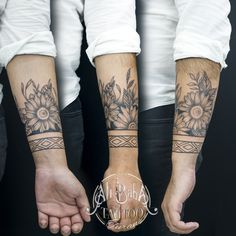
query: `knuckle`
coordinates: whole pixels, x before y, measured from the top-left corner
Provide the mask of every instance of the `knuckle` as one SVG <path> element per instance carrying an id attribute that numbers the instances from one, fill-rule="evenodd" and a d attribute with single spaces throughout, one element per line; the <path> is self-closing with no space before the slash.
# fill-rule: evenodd
<path id="1" fill-rule="evenodd" d="M 169 230 L 170 228 L 170 224 L 168 223 L 166 223 L 166 226 Z"/>
<path id="2" fill-rule="evenodd" d="M 173 233 L 177 233 L 171 226 L 170 231 Z"/>
<path id="3" fill-rule="evenodd" d="M 165 202 L 162 202 L 161 207 L 162 210 L 165 210 L 166 206 Z"/>
<path id="4" fill-rule="evenodd" d="M 173 227 L 177 228 L 178 226 L 179 225 L 175 222 L 171 224 L 173 225 Z"/>
<path id="5" fill-rule="evenodd" d="M 81 196 L 82 195 L 86 194 L 86 192 L 83 186 L 82 188 L 81 186 L 80 191 Z"/>

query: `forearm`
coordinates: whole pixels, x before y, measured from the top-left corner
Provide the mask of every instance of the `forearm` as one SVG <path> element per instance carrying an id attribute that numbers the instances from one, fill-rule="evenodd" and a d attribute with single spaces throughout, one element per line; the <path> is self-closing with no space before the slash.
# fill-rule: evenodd
<path id="1" fill-rule="evenodd" d="M 110 156 L 110 166 L 120 166 L 130 168 L 137 167 L 138 149 L 137 131 L 138 121 L 138 83 L 136 65 L 136 56 L 133 54 L 113 54 L 109 55 L 101 56 L 95 59 L 100 92 L 104 108 L 106 123 L 108 131 L 109 148 Z"/>
<path id="2" fill-rule="evenodd" d="M 25 126 L 26 133 L 31 151 L 37 168 L 44 167 L 57 168 L 66 166 L 66 159 L 60 118 L 59 113 L 55 69 L 54 60 L 52 57 L 32 55 L 24 55 L 20 56 L 17 56 L 8 64 L 7 69 L 9 79 L 13 95 L 15 99 L 21 119 Z"/>
<path id="3" fill-rule="evenodd" d="M 176 89 L 176 105 L 174 126 L 173 135 L 173 145 L 172 152 L 173 170 L 180 168 L 186 168 L 195 169 L 196 160 L 202 148 L 211 119 L 214 108 L 216 98 L 219 85 L 220 71 L 220 65 L 206 59 L 189 58 L 177 61 L 177 65 L 176 70 L 177 70 Z"/>

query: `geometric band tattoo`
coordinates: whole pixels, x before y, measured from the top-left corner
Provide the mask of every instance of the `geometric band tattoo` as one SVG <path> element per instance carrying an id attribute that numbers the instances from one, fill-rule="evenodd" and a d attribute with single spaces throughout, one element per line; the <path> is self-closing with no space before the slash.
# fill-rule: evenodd
<path id="1" fill-rule="evenodd" d="M 137 135 L 109 135 L 108 140 L 109 138 L 109 147 L 112 148 L 137 148 L 138 146 L 138 142 Z"/>
<path id="2" fill-rule="evenodd" d="M 196 142 L 182 141 L 174 140 L 173 142 L 173 146 L 172 151 L 178 153 L 188 153 L 197 154 L 201 151 L 202 145 L 204 143 L 200 142 Z"/>
<path id="3" fill-rule="evenodd" d="M 65 149 L 64 144 L 63 138 L 61 137 L 46 137 L 48 138 L 43 138 L 37 139 L 30 141 L 29 142 L 29 143 L 32 153 L 40 151 L 56 149 Z"/>

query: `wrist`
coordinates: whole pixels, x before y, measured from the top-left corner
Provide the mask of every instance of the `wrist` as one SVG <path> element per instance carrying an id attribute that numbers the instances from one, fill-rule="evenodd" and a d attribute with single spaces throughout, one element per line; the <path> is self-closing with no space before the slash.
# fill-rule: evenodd
<path id="1" fill-rule="evenodd" d="M 51 169 L 49 170 L 64 168 L 68 168 L 66 158 L 65 150 L 61 149 L 57 150 L 58 149 L 51 149 L 53 150 L 49 150 L 41 151 L 33 153 L 34 160 L 36 168 L 37 169 Z"/>
<path id="2" fill-rule="evenodd" d="M 131 166 L 124 166 L 126 165 L 120 166 L 110 166 L 109 164 L 109 166 L 106 170 L 104 175 L 107 176 L 113 175 L 114 174 L 121 175 L 130 174 L 138 177 L 141 178 L 140 175 L 140 173 L 137 165 Z"/>
<path id="3" fill-rule="evenodd" d="M 173 172 L 188 171 L 193 171 L 195 172 L 197 157 L 198 159 L 198 154 L 182 153 L 177 153 L 173 152 L 172 155 L 172 170 Z"/>
<path id="4" fill-rule="evenodd" d="M 133 170 L 137 170 L 138 168 L 138 152 L 137 148 L 112 148 L 110 149 L 109 160 L 109 168 L 116 170 L 129 170 L 127 169 Z"/>

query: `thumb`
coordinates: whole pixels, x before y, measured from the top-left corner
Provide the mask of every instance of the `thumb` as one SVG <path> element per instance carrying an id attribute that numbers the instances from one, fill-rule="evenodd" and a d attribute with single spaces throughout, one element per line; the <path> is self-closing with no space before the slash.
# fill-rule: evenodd
<path id="1" fill-rule="evenodd" d="M 81 187 L 78 197 L 76 198 L 76 202 L 80 212 L 81 216 L 84 221 L 89 222 L 91 221 L 91 218 L 89 214 L 90 209 L 90 205 L 84 188 L 82 187 Z"/>

